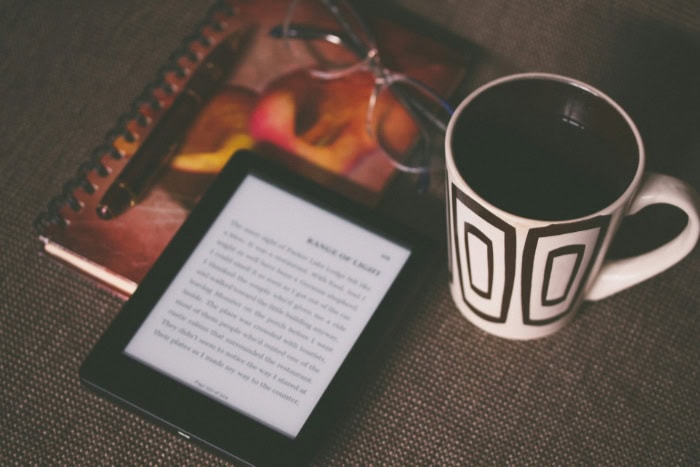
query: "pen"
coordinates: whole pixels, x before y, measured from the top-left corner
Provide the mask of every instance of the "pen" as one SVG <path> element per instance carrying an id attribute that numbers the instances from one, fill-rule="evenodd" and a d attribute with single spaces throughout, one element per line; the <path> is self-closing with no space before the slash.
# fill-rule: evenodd
<path id="1" fill-rule="evenodd" d="M 210 53 L 196 70 L 181 93 L 175 98 L 174 102 L 105 193 L 97 207 L 98 216 L 106 220 L 116 217 L 135 205 L 146 193 L 155 180 L 160 171 L 169 163 L 186 131 L 201 108 L 225 81 L 235 65 L 240 49 L 241 34 L 235 33 L 225 39 Z"/>

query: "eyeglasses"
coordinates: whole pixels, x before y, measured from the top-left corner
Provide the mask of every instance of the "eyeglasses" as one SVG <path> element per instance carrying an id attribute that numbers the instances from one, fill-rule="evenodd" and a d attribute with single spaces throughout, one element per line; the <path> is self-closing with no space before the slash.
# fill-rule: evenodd
<path id="1" fill-rule="evenodd" d="M 270 35 L 286 42 L 292 56 L 301 63 L 308 67 L 312 76 L 322 79 L 335 79 L 360 71 L 370 71 L 374 78 L 374 86 L 370 95 L 365 127 L 396 168 L 402 171 L 419 175 L 419 188 L 425 189 L 433 163 L 431 156 L 443 138 L 453 108 L 427 85 L 404 74 L 390 70 L 383 65 L 371 29 L 347 0 L 292 0 L 283 23 L 272 28 Z"/>

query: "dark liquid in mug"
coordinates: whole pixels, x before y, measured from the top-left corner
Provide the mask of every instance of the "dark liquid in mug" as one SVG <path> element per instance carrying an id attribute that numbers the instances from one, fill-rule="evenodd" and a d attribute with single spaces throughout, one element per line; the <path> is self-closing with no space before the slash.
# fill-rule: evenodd
<path id="1" fill-rule="evenodd" d="M 456 155 L 457 166 L 465 181 L 485 200 L 506 211 L 523 217 L 545 220 L 573 219 L 591 214 L 613 203 L 626 189 L 634 172 L 617 153 L 616 147 L 600 135 L 561 115 L 525 116 L 510 118 L 487 118 L 477 119 L 455 130 L 453 147 L 459 151 Z"/>

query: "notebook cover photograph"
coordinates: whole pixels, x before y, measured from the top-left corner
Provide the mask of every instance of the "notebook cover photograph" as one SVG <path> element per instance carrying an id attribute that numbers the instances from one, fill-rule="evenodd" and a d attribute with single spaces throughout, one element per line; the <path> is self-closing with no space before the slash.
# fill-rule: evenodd
<path id="1" fill-rule="evenodd" d="M 222 167 L 237 149 L 253 149 L 313 178 L 365 204 L 375 205 L 397 171 L 367 129 L 367 111 L 376 78 L 369 68 L 359 67 L 352 72 L 328 78 L 309 72 L 314 57 L 302 58 L 290 55 L 289 44 L 270 32 L 284 22 L 290 2 L 286 0 L 229 0 L 216 3 L 192 39 L 185 40 L 173 63 L 166 63 L 158 80 L 148 84 L 104 141 L 78 169 L 75 177 L 65 183 L 63 192 L 51 200 L 46 211 L 37 216 L 36 225 L 44 252 L 83 272 L 123 298 L 131 294 Z M 188 81 L 217 47 L 233 47 L 235 59 L 227 79 L 192 119 L 187 131 L 173 138 L 174 153 L 140 202 L 120 215 L 106 221 L 96 213 L 103 195 L 167 114 L 180 94 L 187 91 Z M 361 11 L 375 36 L 383 66 L 420 80 L 443 96 L 453 96 L 465 79 L 469 57 L 464 43 L 439 33 L 388 3 L 361 2 Z"/>

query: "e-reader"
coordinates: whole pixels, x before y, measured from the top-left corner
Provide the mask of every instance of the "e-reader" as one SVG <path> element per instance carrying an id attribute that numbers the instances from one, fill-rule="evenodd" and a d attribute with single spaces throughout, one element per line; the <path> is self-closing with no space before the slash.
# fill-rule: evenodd
<path id="1" fill-rule="evenodd" d="M 376 357 L 396 321 L 408 317 L 411 297 L 430 259 L 430 241 L 380 215 L 251 152 L 242 150 L 232 157 L 86 359 L 80 370 L 81 381 L 93 390 L 230 459 L 257 465 L 306 463 L 365 377 L 365 366 Z"/>

